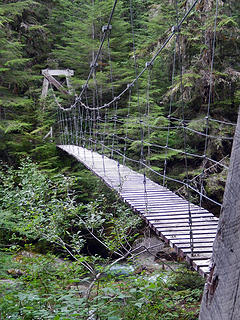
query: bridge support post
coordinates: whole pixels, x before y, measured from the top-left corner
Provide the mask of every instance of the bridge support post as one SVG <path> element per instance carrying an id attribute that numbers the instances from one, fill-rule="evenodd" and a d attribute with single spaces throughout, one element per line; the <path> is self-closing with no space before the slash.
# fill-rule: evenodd
<path id="1" fill-rule="evenodd" d="M 73 92 L 73 90 L 69 80 L 70 77 L 74 75 L 74 71 L 72 70 L 66 69 L 68 70 L 55 70 L 45 69 L 41 71 L 44 77 L 42 90 L 41 99 L 45 99 L 47 95 L 49 86 L 49 82 L 50 83 L 60 91 L 65 94 L 72 94 Z M 53 76 L 65 76 L 66 80 L 68 91 L 61 85 L 61 83 L 56 80 Z"/>
<path id="2" fill-rule="evenodd" d="M 223 205 L 216 236 L 213 246 L 213 254 L 210 269 L 210 273 L 206 282 L 200 312 L 199 320 L 238 320 L 240 316 L 240 109 L 239 111 L 238 120 L 233 144 L 229 171 L 224 194 Z"/>

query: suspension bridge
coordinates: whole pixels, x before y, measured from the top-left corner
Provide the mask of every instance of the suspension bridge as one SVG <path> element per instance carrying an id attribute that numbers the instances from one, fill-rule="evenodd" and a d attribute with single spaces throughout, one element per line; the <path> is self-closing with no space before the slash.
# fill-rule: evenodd
<path id="1" fill-rule="evenodd" d="M 213 95 L 213 75 L 218 5 L 216 0 L 216 10 L 211 47 L 211 62 L 209 67 L 208 98 L 205 116 L 197 119 L 186 118 L 185 102 L 183 98 L 184 92 L 181 47 L 181 28 L 195 9 L 197 0 L 181 16 L 177 9 L 176 25 L 171 27 L 168 35 L 141 69 L 138 65 L 135 43 L 132 5 L 130 12 L 130 20 L 132 32 L 132 46 L 134 77 L 124 88 L 116 88 L 114 81 L 113 61 L 109 39 L 112 31 L 112 21 L 117 4 L 117 0 L 113 4 L 107 25 L 102 27 L 102 37 L 98 51 L 94 52 L 89 74 L 81 92 L 70 106 L 63 108 L 53 89 L 52 93 L 58 107 L 57 134 L 57 146 L 82 163 L 113 190 L 135 211 L 140 215 L 153 230 L 197 271 L 204 276 L 208 275 L 213 243 L 217 231 L 218 219 L 207 208 L 221 207 L 221 203 L 207 195 L 206 180 L 212 172 L 223 173 L 228 169 L 226 156 L 220 159 L 214 157 L 209 150 L 212 143 L 222 141 L 231 145 L 235 124 L 228 121 L 211 117 L 210 109 Z M 163 114 L 162 110 L 152 97 L 152 89 L 155 63 L 168 46 L 172 47 L 173 55 L 171 88 L 180 79 L 178 96 L 172 91 L 170 96 L 168 113 Z M 103 58 L 108 66 L 110 93 L 106 94 L 98 77 L 98 61 Z M 231 129 L 223 136 L 210 131 L 217 124 Z M 192 141 L 200 148 L 193 150 Z M 197 175 L 192 172 L 197 168 Z"/>

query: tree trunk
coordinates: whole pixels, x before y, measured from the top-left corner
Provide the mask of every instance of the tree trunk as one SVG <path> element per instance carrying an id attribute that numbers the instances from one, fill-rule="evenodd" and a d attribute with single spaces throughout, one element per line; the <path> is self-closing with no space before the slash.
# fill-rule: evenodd
<path id="1" fill-rule="evenodd" d="M 216 238 L 213 247 L 213 253 L 209 277 L 205 285 L 204 293 L 201 306 L 199 320 L 240 320 L 240 110 L 235 134 L 230 163 L 229 171 L 224 194 L 223 205 L 218 227 Z"/>

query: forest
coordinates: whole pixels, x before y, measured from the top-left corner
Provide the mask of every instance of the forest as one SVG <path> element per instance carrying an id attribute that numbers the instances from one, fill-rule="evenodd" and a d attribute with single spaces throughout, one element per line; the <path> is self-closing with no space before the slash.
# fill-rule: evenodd
<path id="1" fill-rule="evenodd" d="M 117 0 L 110 28 L 108 24 L 114 0 L 1 0 L 0 5 L 0 268 L 0 319 L 24 319 L 147 320 L 198 319 L 203 290 L 204 280 L 178 257 L 172 249 L 159 242 L 154 251 L 156 237 L 142 219 L 135 213 L 112 191 L 80 163 L 59 149 L 58 144 L 76 144 L 97 151 L 124 163 L 158 183 L 163 184 L 181 196 L 197 204 L 200 196 L 204 208 L 219 216 L 225 185 L 240 102 L 240 36 L 240 3 L 236 0 Z M 45 97 L 42 93 L 44 77 L 41 70 L 74 70 L 69 90 L 65 76 L 56 78 L 64 89 L 59 91 L 51 82 Z M 81 102 L 88 107 L 86 114 L 79 108 L 64 112 L 78 100 L 80 92 L 85 97 Z M 194 5 L 180 29 L 176 27 L 184 15 Z M 177 33 L 176 37 L 164 43 L 171 32 Z M 99 53 L 98 49 L 104 33 L 105 41 Z M 126 87 L 129 93 L 116 99 Z M 152 245 L 146 245 L 146 239 L 152 239 Z M 144 68 L 144 75 L 134 80 Z M 76 128 L 70 132 L 67 126 Z M 97 124 L 89 124 L 94 119 Z"/>

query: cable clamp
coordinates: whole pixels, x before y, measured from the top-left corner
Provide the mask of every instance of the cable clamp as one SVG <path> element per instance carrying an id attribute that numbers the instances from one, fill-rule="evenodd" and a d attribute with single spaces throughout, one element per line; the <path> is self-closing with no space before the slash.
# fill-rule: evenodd
<path id="1" fill-rule="evenodd" d="M 106 25 L 102 26 L 102 31 L 103 33 L 109 31 L 113 30 L 112 29 L 112 25 L 108 24 L 110 25 Z"/>
<path id="2" fill-rule="evenodd" d="M 90 64 L 90 68 L 94 68 L 98 67 L 98 63 L 97 62 L 93 62 Z"/>
<path id="3" fill-rule="evenodd" d="M 145 65 L 146 68 L 148 68 L 152 67 L 152 62 L 146 62 Z"/>
<path id="4" fill-rule="evenodd" d="M 85 89 L 83 90 L 88 89 L 88 84 L 84 84 L 83 86 L 82 84 L 82 89 Z M 81 100 L 79 98 L 76 100 Z"/>
<path id="5" fill-rule="evenodd" d="M 180 32 L 180 27 L 178 26 L 172 26 L 171 30 L 173 34 L 174 33 Z"/>
<path id="6" fill-rule="evenodd" d="M 116 98 L 115 96 L 113 100 L 116 101 L 120 100 L 120 96 L 116 96 Z"/>
<path id="7" fill-rule="evenodd" d="M 129 83 L 128 85 L 127 83 L 127 89 L 128 89 L 134 86 L 134 84 L 133 83 Z"/>

